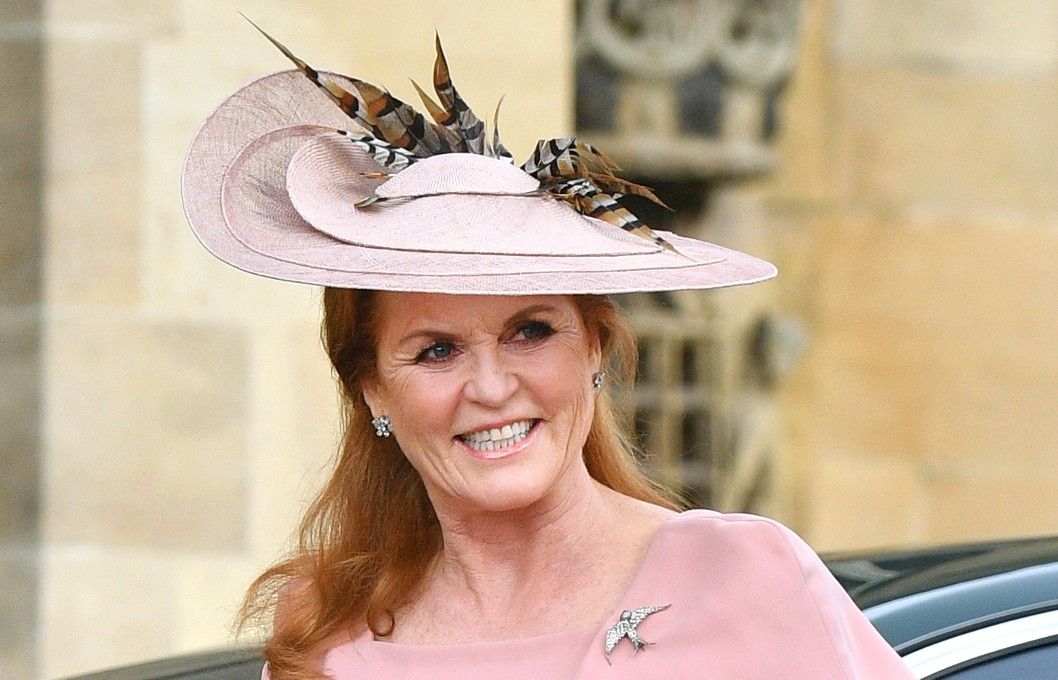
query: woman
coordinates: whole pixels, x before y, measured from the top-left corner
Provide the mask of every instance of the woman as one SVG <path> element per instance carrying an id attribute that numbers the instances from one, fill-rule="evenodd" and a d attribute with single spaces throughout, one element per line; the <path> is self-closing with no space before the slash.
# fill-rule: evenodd
<path id="1" fill-rule="evenodd" d="M 294 554 L 259 577 L 248 595 L 247 614 L 275 606 L 274 629 L 265 649 L 270 678 L 631 678 L 906 678 L 910 674 L 802 541 L 781 525 L 760 517 L 684 511 L 640 473 L 612 408 L 608 382 L 628 382 L 634 369 L 635 341 L 607 293 L 717 287 L 762 281 L 776 273 L 769 263 L 701 241 L 651 231 L 613 200 L 620 194 L 652 195 L 647 189 L 616 178 L 612 162 L 591 146 L 570 139 L 541 141 L 530 160 L 516 168 L 495 132 L 487 142 L 482 124 L 458 97 L 439 46 L 433 79 L 439 103 L 422 94 L 433 123 L 369 83 L 316 71 L 281 47 L 299 68 L 252 82 L 231 97 L 205 122 L 187 154 L 183 192 L 188 219 L 204 246 L 227 262 L 260 275 L 324 285 L 324 341 L 342 389 L 345 433 L 335 471 L 306 516 Z"/>

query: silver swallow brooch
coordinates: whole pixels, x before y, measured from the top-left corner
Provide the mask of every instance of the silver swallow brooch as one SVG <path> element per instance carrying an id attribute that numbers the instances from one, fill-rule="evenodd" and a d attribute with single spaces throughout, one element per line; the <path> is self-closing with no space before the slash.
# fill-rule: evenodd
<path id="1" fill-rule="evenodd" d="M 633 655 L 651 643 L 640 637 L 637 630 L 638 624 L 652 614 L 668 609 L 672 604 L 661 606 L 646 606 L 631 610 L 626 610 L 621 613 L 620 620 L 607 631 L 604 647 L 604 653 L 608 664 L 612 664 L 610 654 L 621 640 L 626 637 L 630 640 L 634 648 Z"/>

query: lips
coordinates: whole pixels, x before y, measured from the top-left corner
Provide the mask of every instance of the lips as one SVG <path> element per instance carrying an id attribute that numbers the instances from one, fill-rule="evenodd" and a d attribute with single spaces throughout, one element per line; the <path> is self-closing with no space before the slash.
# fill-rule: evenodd
<path id="1" fill-rule="evenodd" d="M 538 421 L 531 419 L 509 423 L 497 428 L 490 428 L 458 435 L 458 439 L 472 449 L 479 452 L 491 452 L 500 450 L 513 446 L 523 440 Z"/>

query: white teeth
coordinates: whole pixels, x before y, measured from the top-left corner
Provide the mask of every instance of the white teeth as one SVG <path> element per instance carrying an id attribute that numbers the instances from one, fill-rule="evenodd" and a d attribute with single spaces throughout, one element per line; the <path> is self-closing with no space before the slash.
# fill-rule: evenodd
<path id="1" fill-rule="evenodd" d="M 505 425 L 501 428 L 494 428 L 460 435 L 458 438 L 475 450 L 484 451 L 492 451 L 504 448 L 512 445 L 523 439 L 536 421 L 526 420 Z"/>

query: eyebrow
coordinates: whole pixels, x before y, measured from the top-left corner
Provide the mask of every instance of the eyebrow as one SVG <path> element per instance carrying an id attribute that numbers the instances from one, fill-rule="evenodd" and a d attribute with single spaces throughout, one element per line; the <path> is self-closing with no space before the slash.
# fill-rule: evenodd
<path id="1" fill-rule="evenodd" d="M 436 329 L 424 328 L 413 330 L 398 341 L 397 346 L 401 346 L 411 340 L 418 338 L 449 340 L 455 339 L 456 336 L 450 332 Z M 509 317 L 504 323 L 505 326 L 509 326 L 519 321 L 524 320 L 536 314 L 543 312 L 552 312 L 556 311 L 556 307 L 550 304 L 542 303 L 541 304 L 531 305 L 516 312 Z"/>

